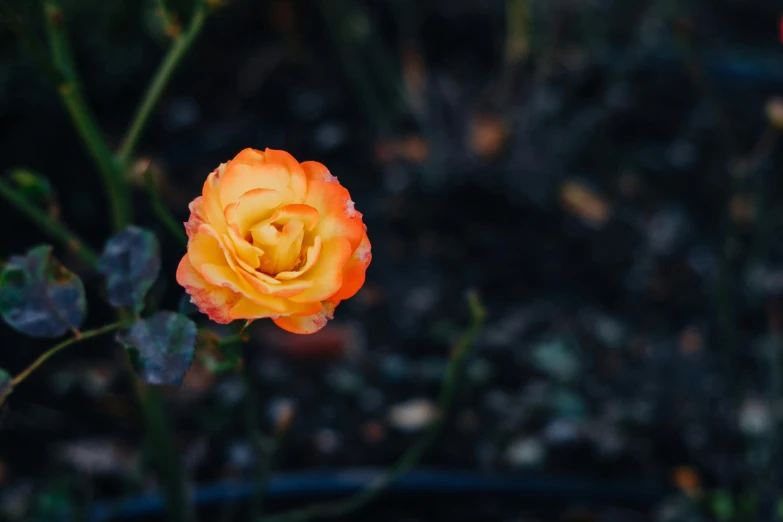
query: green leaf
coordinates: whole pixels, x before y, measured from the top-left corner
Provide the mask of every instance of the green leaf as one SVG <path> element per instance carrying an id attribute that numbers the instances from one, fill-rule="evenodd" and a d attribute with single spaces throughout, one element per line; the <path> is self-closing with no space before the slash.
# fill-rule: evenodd
<path id="1" fill-rule="evenodd" d="M 734 503 L 731 495 L 729 492 L 722 490 L 717 490 L 712 495 L 711 503 L 712 511 L 716 519 L 720 522 L 727 522 L 732 519 L 734 512 Z"/>
<path id="2" fill-rule="evenodd" d="M 152 232 L 133 226 L 129 226 L 108 240 L 100 259 L 98 269 L 106 277 L 108 298 L 111 305 L 117 308 L 128 308 L 138 313 L 143 309 L 145 297 L 157 278 L 161 268 L 160 247 L 157 238 Z"/>
<path id="3" fill-rule="evenodd" d="M 126 347 L 137 351 L 141 365 L 140 378 L 146 382 L 153 384 L 180 385 L 193 359 L 195 350 L 197 331 L 195 323 L 183 315 L 167 311 L 160 311 L 149 318 L 136 321 L 127 332 L 117 337 Z"/>
<path id="4" fill-rule="evenodd" d="M 51 338 L 60 336 L 69 330 L 78 330 L 85 319 L 86 301 L 84 288 L 80 279 L 51 256 L 52 246 L 42 245 L 29 250 L 24 256 L 12 256 L 0 273 L 0 314 L 11 327 L 30 336 Z"/>
<path id="5" fill-rule="evenodd" d="M 56 201 L 56 194 L 52 185 L 46 177 L 36 172 L 26 169 L 19 168 L 11 171 L 9 177 L 23 195 L 29 200 L 44 208 L 48 208 Z"/>
<path id="6" fill-rule="evenodd" d="M 197 338 L 197 351 L 200 362 L 213 374 L 221 374 L 237 370 L 242 362 L 243 350 L 243 345 L 241 340 L 237 338 L 227 342 L 219 338 L 215 333 L 210 330 L 199 330 Z"/>
<path id="7" fill-rule="evenodd" d="M 6 370 L 0 369 L 0 404 L 2 404 L 7 397 L 11 393 L 13 388 L 12 377 Z"/>

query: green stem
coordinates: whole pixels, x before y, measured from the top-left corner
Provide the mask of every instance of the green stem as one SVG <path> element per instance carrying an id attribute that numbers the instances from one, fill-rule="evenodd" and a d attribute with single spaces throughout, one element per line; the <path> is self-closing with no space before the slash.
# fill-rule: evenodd
<path id="1" fill-rule="evenodd" d="M 117 329 L 127 324 L 123 322 L 115 322 L 96 329 L 84 332 L 79 332 L 79 334 L 56 345 L 37 358 L 31 365 L 12 379 L 12 386 L 16 387 L 23 381 L 33 372 L 39 368 L 43 363 L 60 351 L 72 345 L 84 340 L 104 334 Z"/>
<path id="2" fill-rule="evenodd" d="M 138 377 L 128 352 L 125 348 L 121 348 L 123 365 L 132 386 L 135 397 L 141 409 L 145 428 L 147 441 L 152 458 L 152 462 L 165 498 L 168 515 L 167 520 L 171 522 L 187 522 L 189 510 L 185 479 L 181 462 L 166 415 L 163 399 L 156 388 L 147 384 Z"/>
<path id="3" fill-rule="evenodd" d="M 190 23 L 185 32 L 175 38 L 146 92 L 130 126 L 118 154 L 119 158 L 123 163 L 127 163 L 134 151 L 146 124 L 156 104 L 171 78 L 179 63 L 186 53 L 202 28 L 207 16 L 207 4 L 201 0 L 197 0 Z"/>
<path id="4" fill-rule="evenodd" d="M 133 373 L 135 381 L 137 395 L 143 411 L 148 440 L 161 485 L 165 493 L 166 504 L 169 522 L 186 522 L 188 518 L 188 498 L 186 490 L 186 482 L 178 450 L 175 446 L 172 434 L 163 405 L 162 398 L 157 389 L 144 383 Z"/>
<path id="5" fill-rule="evenodd" d="M 399 478 L 416 466 L 425 452 L 434 442 L 442 427 L 445 415 L 452 403 L 463 363 L 483 325 L 485 312 L 477 296 L 471 292 L 469 299 L 472 318 L 472 325 L 461 337 L 453 349 L 438 401 L 439 417 L 430 425 L 422 436 L 402 457 L 395 465 L 376 481 L 355 495 L 343 501 L 327 504 L 321 504 L 261 518 L 261 522 L 303 522 L 316 518 L 339 517 L 344 516 L 362 507 L 374 499 Z"/>
<path id="6" fill-rule="evenodd" d="M 0 178 L 0 195 L 21 213 L 27 217 L 46 233 L 70 249 L 91 267 L 96 267 L 98 262 L 98 256 L 93 250 L 86 246 L 80 238 L 59 221 L 31 202 L 27 198 Z"/>
<path id="7" fill-rule="evenodd" d="M 161 222 L 178 241 L 178 242 L 187 248 L 188 240 L 187 234 L 184 232 L 182 223 L 178 222 L 169 211 L 162 200 L 161 196 L 150 169 L 147 169 L 144 174 L 146 187 L 150 197 L 151 204 L 153 211 Z"/>
<path id="8" fill-rule="evenodd" d="M 124 228 L 130 221 L 131 214 L 130 195 L 121 171 L 93 115 L 87 105 L 82 94 L 64 26 L 64 15 L 55 0 L 47 0 L 44 5 L 46 25 L 50 48 L 55 67 L 62 76 L 63 82 L 58 85 L 57 90 L 75 126 L 97 166 L 102 176 L 105 189 L 112 211 L 112 220 L 115 231 Z"/>

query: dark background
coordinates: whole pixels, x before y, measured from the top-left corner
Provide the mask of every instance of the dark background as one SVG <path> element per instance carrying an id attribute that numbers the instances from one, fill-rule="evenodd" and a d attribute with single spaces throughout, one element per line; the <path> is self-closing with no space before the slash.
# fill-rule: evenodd
<path id="1" fill-rule="evenodd" d="M 421 468 L 446 472 L 407 486 L 357 515 L 356 520 L 575 520 L 626 521 L 720 520 L 728 498 L 736 520 L 761 519 L 778 498 L 780 385 L 777 381 L 783 344 L 782 152 L 766 114 L 771 99 L 783 93 L 783 48 L 779 27 L 783 6 L 771 0 L 507 0 L 227 0 L 215 10 L 158 104 L 137 151 L 142 161 L 151 161 L 166 204 L 180 222 L 209 172 L 245 147 L 285 149 L 301 160 L 320 160 L 347 186 L 368 227 L 374 255 L 363 291 L 338 309 L 335 320 L 320 334 L 297 338 L 264 324 L 253 326 L 244 361 L 256 389 L 249 395 L 240 371 L 214 376 L 197 360 L 181 390 L 165 390 L 166 403 L 187 471 L 196 484 L 251 481 L 258 464 L 246 418 L 256 414 L 267 430 L 282 406 L 294 405 L 297 413 L 276 465 L 283 472 L 322 471 L 307 487 L 273 482 L 271 508 L 294 506 L 331 491 L 341 469 L 388 467 L 415 439 L 432 411 L 451 344 L 469 322 L 465 291 L 476 289 L 487 307 L 487 324 L 472 353 L 444 431 Z M 117 363 L 117 347 L 106 337 L 70 348 L 26 381 L 8 400 L 0 426 L 0 514 L 10 520 L 50 520 L 61 509 L 88 511 L 100 503 L 153 491 L 154 485 L 135 404 Z M 0 170 L 24 167 L 43 173 L 56 186 L 62 219 L 98 250 L 111 232 L 107 207 L 96 171 L 47 79 L 10 32 L 0 30 Z M 62 3 L 86 96 L 112 145 L 117 145 L 168 43 L 151 1 L 73 0 Z M 173 276 L 184 250 L 154 218 L 138 172 L 132 172 L 136 224 L 155 230 L 163 245 L 163 273 L 150 298 L 152 305 L 176 310 L 182 293 Z M 0 205 L 0 234 L 4 258 L 48 239 L 8 205 Z M 17 373 L 49 346 L 2 327 L 0 366 Z M 89 293 L 88 328 L 111 320 L 99 277 L 60 247 L 58 257 L 85 280 Z M 197 509 L 199 520 L 247 520 L 243 501 L 228 501 L 229 486 L 207 507 Z M 10 2 L 43 38 L 39 2 Z M 456 473 L 471 473 L 460 494 L 442 481 Z M 169 3 L 186 23 L 189 1 Z"/>

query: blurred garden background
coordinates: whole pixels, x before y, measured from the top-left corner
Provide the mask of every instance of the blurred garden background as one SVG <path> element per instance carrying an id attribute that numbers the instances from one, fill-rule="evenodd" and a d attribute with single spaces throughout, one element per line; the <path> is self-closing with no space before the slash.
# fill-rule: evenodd
<path id="1" fill-rule="evenodd" d="M 439 415 L 436 403 L 453 344 L 471 323 L 465 293 L 475 290 L 486 309 L 485 325 L 472 348 L 438 439 L 408 476 L 374 502 L 340 520 L 530 522 L 536 521 L 669 522 L 778 520 L 783 510 L 783 142 L 783 4 L 774 0 L 210 0 L 208 16 L 154 109 L 127 174 L 134 199 L 134 223 L 156 232 L 163 246 L 163 272 L 148 298 L 149 307 L 184 307 L 174 273 L 185 249 L 155 215 L 162 204 L 182 223 L 207 174 L 245 147 L 284 149 L 299 159 L 322 161 L 350 192 L 368 227 L 374 251 L 365 286 L 321 333 L 297 337 L 262 321 L 250 326 L 239 362 L 215 341 L 242 325 L 217 326 L 198 314 L 199 351 L 182 387 L 160 390 L 193 503 L 193 521 L 253 520 L 253 489 L 262 479 L 269 488 L 264 513 L 340 497 L 359 488 L 397 461 Z M 54 357 L 11 395 L 0 412 L 0 517 L 4 520 L 167 520 L 139 413 L 110 335 L 75 345 Z M 42 1 L 0 0 L 0 171 L 25 191 L 21 168 L 48 178 L 52 190 L 28 190 L 28 196 L 99 251 L 112 230 L 100 177 L 28 39 L 45 41 Z M 120 148 L 124 131 L 173 38 L 187 30 L 195 0 L 167 0 L 168 17 L 155 0 L 62 0 L 61 7 L 84 94 L 111 147 Z M 3 259 L 52 240 L 5 200 L 0 206 L 0 254 Z M 86 323 L 90 328 L 111 321 L 101 277 L 65 246 L 56 246 L 55 255 L 84 280 L 91 304 Z M 0 367 L 16 374 L 55 342 L 29 339 L 1 325 Z M 280 428 L 270 475 L 268 440 Z"/>

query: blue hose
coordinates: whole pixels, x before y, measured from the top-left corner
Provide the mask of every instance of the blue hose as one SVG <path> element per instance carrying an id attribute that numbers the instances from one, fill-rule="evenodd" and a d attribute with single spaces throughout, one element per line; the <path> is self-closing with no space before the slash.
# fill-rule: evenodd
<path id="1" fill-rule="evenodd" d="M 417 471 L 407 474 L 389 488 L 389 492 L 427 494 L 514 494 L 518 497 L 530 497 L 597 504 L 620 504 L 652 507 L 662 500 L 670 491 L 660 485 L 602 483 L 595 480 L 531 475 L 483 475 L 475 473 L 463 473 L 424 471 Z M 290 473 L 274 474 L 268 484 L 267 496 L 271 499 L 307 498 L 346 495 L 356 492 L 377 479 L 383 470 L 356 470 Z M 88 522 L 99 522 L 162 514 L 165 508 L 164 499 L 157 492 L 114 502 L 100 502 L 93 505 L 88 518 Z M 197 507 L 246 500 L 253 494 L 253 482 L 241 481 L 237 482 L 220 482 L 197 487 L 193 493 L 193 502 Z"/>

